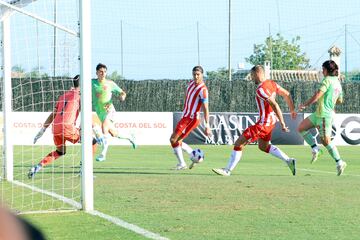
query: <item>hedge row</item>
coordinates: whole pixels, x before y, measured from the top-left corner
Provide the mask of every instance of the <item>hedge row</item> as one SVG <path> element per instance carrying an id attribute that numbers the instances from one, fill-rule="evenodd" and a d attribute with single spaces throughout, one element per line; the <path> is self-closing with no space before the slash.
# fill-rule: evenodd
<path id="1" fill-rule="evenodd" d="M 119 111 L 138 111 L 161 112 L 168 112 L 181 111 L 183 107 L 184 95 L 187 83 L 187 80 L 146 80 L 140 81 L 126 80 L 122 80 L 116 83 L 128 93 L 127 98 L 125 102 L 120 102 L 114 98 L 114 102 L 115 108 Z M 14 111 L 51 111 L 58 96 L 71 87 L 71 79 L 50 79 L 13 79 L 13 107 Z M 209 103 L 210 111 L 217 112 L 256 112 L 255 93 L 256 86 L 253 82 L 239 80 L 231 82 L 216 80 L 206 82 L 209 90 L 210 99 Z M 342 84 L 344 92 L 345 102 L 336 109 L 338 113 L 360 113 L 360 82 L 349 82 Z M 303 102 L 312 96 L 318 87 L 319 83 L 298 81 L 300 82 L 277 82 L 290 92 L 296 106 Z M 288 111 L 286 104 L 281 98 L 277 98 L 279 103 L 284 112 Z M 314 105 L 306 111 L 309 112 L 314 111 Z"/>

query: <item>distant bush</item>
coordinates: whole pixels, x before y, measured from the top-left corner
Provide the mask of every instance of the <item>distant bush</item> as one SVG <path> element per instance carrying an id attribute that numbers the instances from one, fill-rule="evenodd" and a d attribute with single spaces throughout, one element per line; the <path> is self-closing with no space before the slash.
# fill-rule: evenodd
<path id="1" fill-rule="evenodd" d="M 183 107 L 186 87 L 189 80 L 167 80 L 145 80 L 141 81 L 125 80 L 116 80 L 117 84 L 127 92 L 127 97 L 125 102 L 120 102 L 117 98 L 113 98 L 115 107 L 118 111 L 135 111 L 168 112 L 181 111 Z M 52 111 L 55 102 L 58 96 L 71 87 L 72 83 L 71 79 L 55 79 L 47 77 L 42 79 L 29 78 L 13 79 L 13 107 L 14 111 Z M 209 105 L 210 111 L 217 112 L 257 112 L 257 108 L 255 100 L 255 84 L 250 81 L 236 80 L 229 82 L 222 79 L 206 80 L 209 91 L 210 99 Z M 349 81 L 342 83 L 345 99 L 344 104 L 337 106 L 336 110 L 340 113 L 360 113 L 360 81 L 349 82 Z M 305 81 L 300 81 L 296 82 L 277 82 L 290 92 L 296 106 L 308 99 L 314 94 L 320 83 Z M 284 112 L 288 111 L 286 104 L 281 98 L 277 98 L 279 103 Z M 315 110 L 315 104 L 307 110 L 310 112 Z"/>

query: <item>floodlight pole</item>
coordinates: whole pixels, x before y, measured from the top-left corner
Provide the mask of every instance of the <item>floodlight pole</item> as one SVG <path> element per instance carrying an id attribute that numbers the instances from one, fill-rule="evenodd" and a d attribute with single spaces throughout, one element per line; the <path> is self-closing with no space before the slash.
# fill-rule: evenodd
<path id="1" fill-rule="evenodd" d="M 124 61 L 123 46 L 123 22 L 121 19 L 121 25 L 120 29 L 121 33 L 121 76 L 124 77 L 123 67 L 124 65 Z"/>
<path id="2" fill-rule="evenodd" d="M 54 31 L 53 42 L 54 46 L 53 47 L 53 53 L 54 57 L 53 62 L 53 76 L 55 79 L 56 73 L 56 54 L 57 38 L 57 29 L 58 28 L 54 27 Z M 58 1 L 54 0 L 54 22 L 56 25 L 57 21 L 57 2 Z"/>
<path id="3" fill-rule="evenodd" d="M 228 75 L 229 81 L 232 81 L 231 66 L 231 0 L 228 0 L 229 7 L 228 18 L 229 16 L 228 23 Z"/>
<path id="4" fill-rule="evenodd" d="M 94 210 L 93 189 L 93 183 L 92 138 L 92 124 L 91 83 L 91 43 L 90 18 L 91 20 L 90 11 L 91 13 L 90 1 L 86 0 L 79 0 L 80 12 L 80 63 L 81 105 L 81 129 L 82 151 L 82 191 L 82 209 L 86 211 L 90 211 Z"/>
<path id="5" fill-rule="evenodd" d="M 345 24 L 345 48 L 344 46 L 345 50 L 345 55 L 344 53 L 345 57 L 345 81 L 349 80 L 348 79 L 348 75 L 347 62 L 348 62 L 347 59 L 347 24 Z"/>
<path id="6" fill-rule="evenodd" d="M 11 48 L 10 25 L 10 16 L 4 18 L 2 22 L 2 43 L 3 67 L 2 65 L 3 71 L 3 116 L 4 122 L 3 133 L 4 139 L 3 152 L 4 166 L 3 164 L 4 172 L 4 176 L 7 181 L 13 181 L 13 150 L 11 129 L 12 115 L 12 90 L 11 67 Z"/>
<path id="7" fill-rule="evenodd" d="M 199 23 L 197 20 L 197 48 L 198 62 L 199 67 L 200 65 L 200 43 L 199 28 Z"/>

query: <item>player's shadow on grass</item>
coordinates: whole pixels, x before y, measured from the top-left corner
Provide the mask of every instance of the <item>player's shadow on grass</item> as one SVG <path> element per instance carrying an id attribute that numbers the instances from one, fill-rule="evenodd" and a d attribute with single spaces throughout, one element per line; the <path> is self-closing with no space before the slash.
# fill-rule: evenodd
<path id="1" fill-rule="evenodd" d="M 114 174 L 123 175 L 161 175 L 190 176 L 213 176 L 221 178 L 223 177 L 218 176 L 211 171 L 211 169 L 202 169 L 202 172 L 199 172 L 188 169 L 179 171 L 170 169 L 162 168 L 138 167 L 134 168 L 128 167 L 102 167 L 93 167 L 93 174 L 107 174 L 116 175 Z M 80 166 L 55 166 L 55 167 L 44 169 L 36 175 L 43 174 L 47 176 L 54 174 L 55 175 L 79 176 L 80 170 Z M 252 174 L 241 173 L 237 174 L 233 174 L 231 178 L 255 176 L 270 177 L 295 177 L 290 175 L 276 173 L 272 174 L 271 173 L 265 174 Z M 63 171 L 59 169 L 73 169 Z M 303 176 L 304 174 L 299 174 L 298 172 L 297 176 Z M 25 166 L 15 166 L 19 168 Z M 310 176 L 306 173 L 305 176 Z"/>
<path id="2" fill-rule="evenodd" d="M 134 169 L 126 168 L 130 170 L 128 171 L 95 171 L 94 169 L 94 174 L 110 174 L 129 175 L 164 175 L 183 176 L 217 176 L 210 170 L 210 168 L 208 172 L 197 172 L 189 170 L 178 171 L 170 169 L 150 169 L 153 170 L 160 170 L 165 172 L 141 171 L 136 171 L 136 169 Z"/>
<path id="3" fill-rule="evenodd" d="M 101 174 L 122 175 L 164 175 L 191 176 L 206 176 L 211 175 L 215 176 L 211 171 L 204 173 L 205 172 L 198 173 L 200 172 L 193 172 L 190 170 L 180 171 L 182 172 L 169 169 L 156 169 L 156 170 L 161 170 L 165 172 L 161 172 L 145 171 L 141 168 L 142 171 L 137 171 L 136 169 L 132 168 L 124 168 L 124 171 L 101 171 L 94 169 L 93 174 Z M 79 172 L 77 171 L 43 171 L 45 172 L 38 173 L 38 175 L 42 174 L 48 176 L 53 175 L 57 175 L 57 176 L 61 175 L 74 176 L 79 176 Z M 150 170 L 155 170 L 154 168 Z M 130 171 L 125 171 L 128 170 Z"/>
<path id="4" fill-rule="evenodd" d="M 111 174 L 128 175 L 173 175 L 172 173 L 166 172 L 145 172 L 127 171 L 94 171 L 94 174 Z"/>

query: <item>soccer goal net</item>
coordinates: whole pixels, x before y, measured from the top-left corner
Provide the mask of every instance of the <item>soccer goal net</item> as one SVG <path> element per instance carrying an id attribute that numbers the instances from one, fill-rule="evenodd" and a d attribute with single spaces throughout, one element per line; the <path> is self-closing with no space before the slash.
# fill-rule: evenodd
<path id="1" fill-rule="evenodd" d="M 81 1 L 67 0 L 62 0 L 60 5 L 57 1 L 37 0 L 30 0 L 6 1 L 0 0 L 1 30 L 1 57 L 2 75 L 0 80 L 2 108 L 1 123 L 4 130 L 1 137 L 1 142 L 3 153 L 1 160 L 2 164 L 1 173 L 1 202 L 16 211 L 23 212 L 64 210 L 81 209 L 82 193 L 80 171 L 80 162 L 82 158 L 81 144 L 67 144 L 66 154 L 53 161 L 46 164 L 34 175 L 29 175 L 29 170 L 40 162 L 43 158 L 56 149 L 53 141 L 52 126 L 48 127 L 43 136 L 34 145 L 34 138 L 42 127 L 45 121 L 54 108 L 59 96 L 73 86 L 72 80 L 74 76 L 81 73 L 79 30 Z"/>

